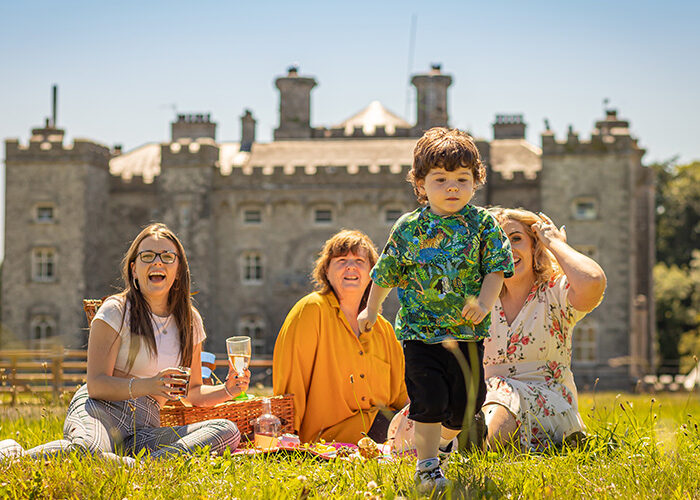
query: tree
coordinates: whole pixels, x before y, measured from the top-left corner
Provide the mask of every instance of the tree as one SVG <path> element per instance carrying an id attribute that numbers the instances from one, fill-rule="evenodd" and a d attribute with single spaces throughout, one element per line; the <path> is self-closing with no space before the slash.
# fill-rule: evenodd
<path id="1" fill-rule="evenodd" d="M 700 162 L 695 162 L 685 165 L 674 165 L 673 160 L 668 162 L 651 166 L 656 172 L 657 185 L 656 206 L 657 261 L 670 265 L 674 264 L 681 267 L 690 265 L 692 250 L 700 248 Z"/>
<path id="2" fill-rule="evenodd" d="M 700 356 L 700 332 L 698 328 L 698 321 L 700 313 L 700 251 L 695 250 L 690 269 L 674 265 L 668 266 L 662 262 L 655 264 L 654 271 L 655 294 L 657 313 L 657 327 L 659 335 L 659 352 L 661 359 L 659 370 L 664 373 L 687 373 L 694 365 L 693 356 Z"/>
<path id="3" fill-rule="evenodd" d="M 674 161 L 650 166 L 655 170 L 657 179 L 656 230 L 657 263 L 654 269 L 654 278 L 658 340 L 661 360 L 659 370 L 668 373 L 687 372 L 694 363 L 693 356 L 700 356 L 700 255 L 700 175 L 700 161 L 684 165 L 675 165 Z"/>

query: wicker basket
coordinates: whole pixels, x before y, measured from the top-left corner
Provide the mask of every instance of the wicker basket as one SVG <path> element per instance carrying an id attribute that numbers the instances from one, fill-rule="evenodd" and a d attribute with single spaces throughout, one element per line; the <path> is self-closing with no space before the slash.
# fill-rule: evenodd
<path id="1" fill-rule="evenodd" d="M 86 315 L 88 326 L 89 327 L 104 299 L 83 299 L 83 305 L 84 311 Z"/>
<path id="2" fill-rule="evenodd" d="M 185 425 L 211 419 L 224 418 L 235 422 L 242 435 L 248 435 L 254 430 L 251 422 L 262 414 L 262 396 L 254 399 L 244 400 L 231 400 L 212 407 L 190 407 L 167 405 L 161 409 L 161 426 L 174 426 Z M 270 397 L 272 411 L 280 420 L 282 424 L 282 432 L 293 432 L 294 416 L 293 397 L 290 393 L 285 395 Z"/>

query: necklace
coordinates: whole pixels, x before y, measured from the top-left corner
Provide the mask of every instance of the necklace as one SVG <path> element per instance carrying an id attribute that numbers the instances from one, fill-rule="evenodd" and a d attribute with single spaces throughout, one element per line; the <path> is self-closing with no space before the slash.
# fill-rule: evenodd
<path id="1" fill-rule="evenodd" d="M 167 333 L 167 326 L 170 321 L 171 314 L 167 316 L 162 323 L 159 322 L 155 319 L 159 317 L 152 313 L 152 317 L 154 325 L 155 326 L 157 331 L 162 335 L 168 334 Z"/>

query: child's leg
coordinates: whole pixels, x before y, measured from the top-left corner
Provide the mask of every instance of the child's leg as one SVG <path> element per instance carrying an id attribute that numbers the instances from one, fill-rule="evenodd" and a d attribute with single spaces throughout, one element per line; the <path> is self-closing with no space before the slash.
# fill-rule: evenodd
<path id="1" fill-rule="evenodd" d="M 446 418 L 449 401 L 449 386 L 444 369 L 446 352 L 440 344 L 431 345 L 418 341 L 404 341 L 406 383 L 410 401 L 409 412 L 409 418 L 415 422 L 415 433 L 414 437 L 419 461 L 436 458 L 441 435 L 441 422 Z"/>
<path id="2" fill-rule="evenodd" d="M 423 460 L 437 457 L 438 448 L 440 443 L 441 433 L 441 425 L 438 423 L 429 423 L 415 422 L 415 432 L 414 437 L 416 446 L 417 456 L 419 462 Z"/>
<path id="3" fill-rule="evenodd" d="M 451 381 L 449 406 L 448 411 L 449 417 L 443 421 L 443 432 L 440 444 L 443 449 L 464 429 L 469 425 L 469 434 L 473 434 L 471 426 L 474 422 L 474 416 L 480 411 L 486 396 L 486 388 L 483 367 L 483 341 L 477 342 L 467 342 L 461 341 L 449 349 L 450 353 L 447 370 Z M 467 439 L 473 438 L 467 435 Z"/>
<path id="4" fill-rule="evenodd" d="M 461 430 L 456 430 L 448 428 L 444 426 L 441 426 L 440 440 L 439 447 L 443 448 L 450 444 L 459 434 Z"/>

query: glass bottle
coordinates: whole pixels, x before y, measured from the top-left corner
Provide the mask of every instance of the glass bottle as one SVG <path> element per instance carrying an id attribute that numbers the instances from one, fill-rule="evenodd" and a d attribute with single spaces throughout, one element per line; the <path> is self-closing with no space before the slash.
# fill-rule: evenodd
<path id="1" fill-rule="evenodd" d="M 271 402 L 269 398 L 262 399 L 262 415 L 255 420 L 254 427 L 254 445 L 264 450 L 268 450 L 277 446 L 277 442 L 281 432 L 281 422 L 279 418 L 272 413 L 271 406 Z"/>

